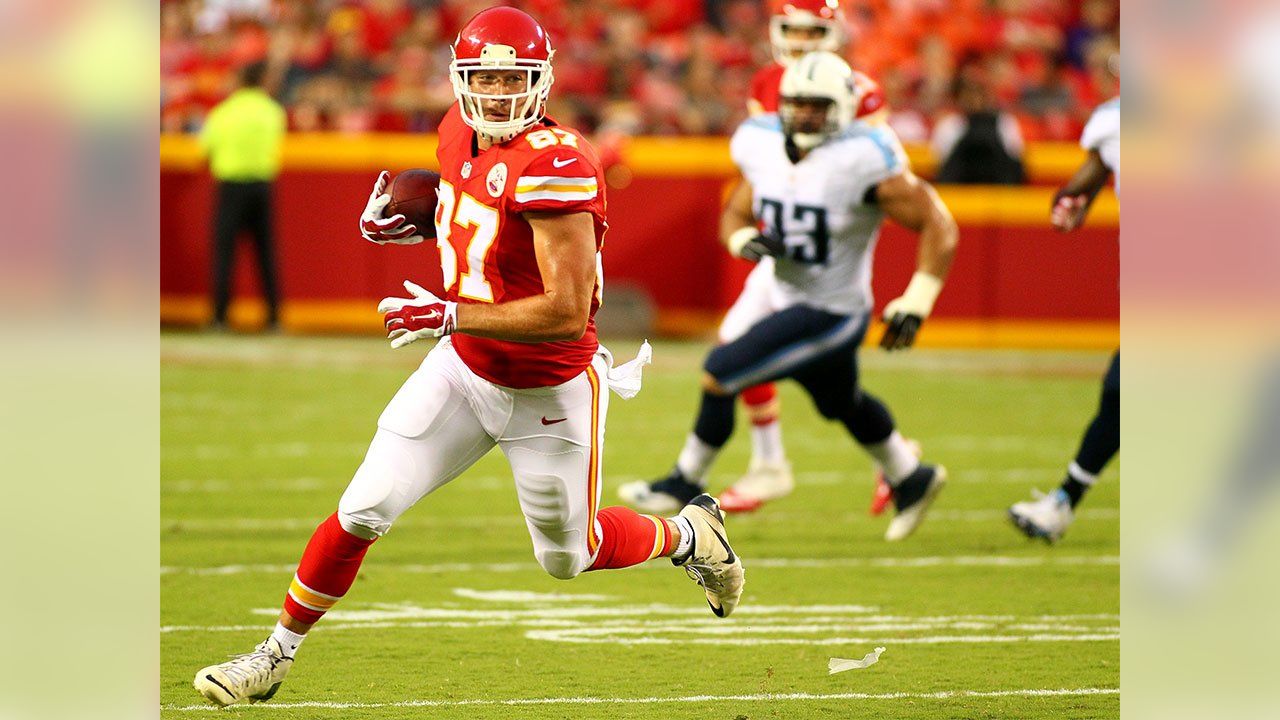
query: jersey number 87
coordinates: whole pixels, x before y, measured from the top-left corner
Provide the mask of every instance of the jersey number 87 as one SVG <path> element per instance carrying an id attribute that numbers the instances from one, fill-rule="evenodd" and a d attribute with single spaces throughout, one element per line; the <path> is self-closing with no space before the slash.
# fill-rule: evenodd
<path id="1" fill-rule="evenodd" d="M 483 302 L 494 302 L 493 288 L 485 275 L 485 265 L 489 251 L 499 233 L 499 213 L 497 209 L 483 204 L 464 191 L 459 199 L 452 184 L 441 179 L 439 187 L 439 200 L 436 217 L 437 243 L 441 258 L 443 287 L 447 293 L 457 283 L 459 296 Z M 474 227 L 475 231 L 466 249 L 466 271 L 459 274 L 459 259 L 449 237 L 455 224 L 464 229 Z"/>

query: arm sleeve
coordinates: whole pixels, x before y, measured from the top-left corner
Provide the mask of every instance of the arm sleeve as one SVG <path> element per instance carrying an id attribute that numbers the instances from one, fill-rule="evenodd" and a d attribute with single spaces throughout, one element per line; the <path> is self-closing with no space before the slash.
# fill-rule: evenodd
<path id="1" fill-rule="evenodd" d="M 855 85 L 858 89 L 860 94 L 859 104 L 855 112 L 855 117 L 862 118 L 875 113 L 886 106 L 886 98 L 882 89 L 877 82 L 864 74 L 855 71 L 854 76 Z"/>
<path id="2" fill-rule="evenodd" d="M 513 196 L 514 208 L 520 212 L 553 212 L 557 213 L 596 212 L 602 197 L 599 178 L 600 174 L 596 164 L 587 154 L 573 148 L 559 145 L 552 151 L 539 152 L 525 167 L 516 181 Z"/>

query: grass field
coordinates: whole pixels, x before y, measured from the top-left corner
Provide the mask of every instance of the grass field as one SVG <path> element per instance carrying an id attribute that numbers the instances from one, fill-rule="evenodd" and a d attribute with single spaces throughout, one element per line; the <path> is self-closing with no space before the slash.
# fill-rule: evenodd
<path id="1" fill-rule="evenodd" d="M 785 436 L 799 485 L 795 493 L 752 516 L 730 516 L 728 528 L 748 574 L 739 611 L 727 621 L 712 617 L 699 589 L 663 559 L 631 570 L 587 573 L 571 582 L 552 580 L 535 563 L 504 460 L 497 452 L 413 509 L 372 550 L 350 594 L 313 632 L 275 700 L 231 711 L 243 716 L 307 718 L 1095 718 L 1119 716 L 1119 472 L 1109 468 L 1064 541 L 1054 548 L 1022 539 L 1003 517 L 1008 504 L 1055 485 L 1095 404 L 1105 354 L 927 351 L 891 356 L 865 350 L 863 383 L 889 403 L 905 433 L 922 441 L 928 458 L 949 466 L 952 482 L 919 532 L 905 543 L 887 545 L 881 538 L 887 519 L 866 516 L 872 481 L 870 463 L 839 427 L 822 422 L 795 386 L 784 385 Z M 380 409 L 428 349 L 420 345 L 394 352 L 374 338 L 251 338 L 169 334 L 162 337 L 161 636 L 160 698 L 163 718 L 205 718 L 212 709 L 190 686 L 196 669 L 259 643 L 271 627 L 302 547 L 316 524 L 329 514 L 360 460 Z M 619 483 L 666 473 L 692 421 L 703 345 L 662 342 L 637 399 L 610 403 L 604 499 L 610 505 Z M 744 422 L 712 474 L 711 489 L 722 489 L 745 464 L 749 445 Z M 858 658 L 878 645 L 888 649 L 871 668 L 827 675 L 828 657 Z M 632 357 L 636 342 L 615 341 L 610 346 L 621 361 Z"/>

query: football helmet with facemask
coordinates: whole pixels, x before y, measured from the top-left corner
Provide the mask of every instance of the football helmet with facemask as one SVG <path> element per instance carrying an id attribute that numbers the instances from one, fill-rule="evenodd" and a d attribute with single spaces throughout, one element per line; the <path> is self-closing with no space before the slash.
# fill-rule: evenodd
<path id="1" fill-rule="evenodd" d="M 526 13 L 511 7 L 493 7 L 478 13 L 461 30 L 452 47 L 453 59 L 450 65 L 450 78 L 463 121 L 481 135 L 497 145 L 510 140 L 539 122 L 544 117 L 546 100 L 553 81 L 551 61 L 554 53 L 549 37 L 539 23 Z M 524 73 L 526 82 L 522 91 L 511 93 L 486 93 L 473 91 L 471 81 L 472 75 L 483 71 L 518 71 Z M 505 104 L 507 117 L 501 120 L 487 119 L 486 108 L 492 110 L 495 101 Z"/>
<path id="2" fill-rule="evenodd" d="M 838 51 L 845 39 L 844 19 L 839 6 L 839 0 L 781 0 L 775 3 L 775 10 L 770 19 L 769 36 L 774 60 L 783 65 L 789 65 L 806 53 L 822 50 L 832 52 Z M 798 38 L 789 36 L 796 30 L 806 30 L 818 37 Z"/>
<path id="3" fill-rule="evenodd" d="M 824 50 L 806 54 L 788 67 L 781 78 L 779 115 L 784 133 L 799 149 L 810 150 L 841 131 L 854 120 L 859 92 L 850 66 L 836 54 Z M 799 103 L 821 101 L 826 102 L 826 115 L 819 127 L 801 122 Z"/>

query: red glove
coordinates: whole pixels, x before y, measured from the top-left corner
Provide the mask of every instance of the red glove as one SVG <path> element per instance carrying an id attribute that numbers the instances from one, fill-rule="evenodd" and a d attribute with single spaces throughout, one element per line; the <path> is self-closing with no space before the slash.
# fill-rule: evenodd
<path id="1" fill-rule="evenodd" d="M 411 281 L 405 281 L 404 286 L 413 297 L 407 298 L 386 297 L 378 304 L 378 311 L 384 315 L 384 322 L 392 348 L 399 348 L 426 337 L 439 337 L 453 333 L 456 328 L 457 302 L 442 300 Z"/>

